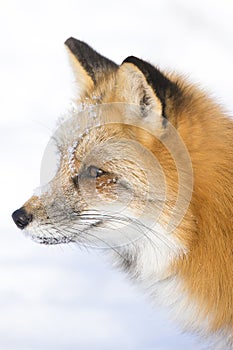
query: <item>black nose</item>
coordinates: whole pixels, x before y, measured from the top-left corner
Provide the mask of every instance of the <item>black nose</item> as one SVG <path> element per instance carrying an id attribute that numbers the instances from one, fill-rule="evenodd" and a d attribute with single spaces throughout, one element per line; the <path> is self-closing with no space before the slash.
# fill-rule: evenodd
<path id="1" fill-rule="evenodd" d="M 23 207 L 13 212 L 12 217 L 14 221 L 18 228 L 23 229 L 32 221 L 32 215 L 26 212 L 26 211 Z"/>

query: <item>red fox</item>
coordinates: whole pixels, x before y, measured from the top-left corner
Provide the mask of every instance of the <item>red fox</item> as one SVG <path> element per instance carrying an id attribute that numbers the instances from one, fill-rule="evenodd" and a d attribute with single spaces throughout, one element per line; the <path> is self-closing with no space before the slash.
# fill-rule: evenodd
<path id="1" fill-rule="evenodd" d="M 52 244 L 74 242 L 95 247 L 107 248 L 114 262 L 145 287 L 155 301 L 161 303 L 169 309 L 172 315 L 185 329 L 194 331 L 205 337 L 210 336 L 213 342 L 213 349 L 233 349 L 233 141 L 233 122 L 222 108 L 197 87 L 191 84 L 179 74 L 164 72 L 147 62 L 133 56 L 126 58 L 120 66 L 99 54 L 85 43 L 70 37 L 65 43 L 67 47 L 79 89 L 79 95 L 75 101 L 76 107 L 58 128 L 53 137 L 59 157 L 58 169 L 53 179 L 12 215 L 16 225 L 39 243 Z"/>

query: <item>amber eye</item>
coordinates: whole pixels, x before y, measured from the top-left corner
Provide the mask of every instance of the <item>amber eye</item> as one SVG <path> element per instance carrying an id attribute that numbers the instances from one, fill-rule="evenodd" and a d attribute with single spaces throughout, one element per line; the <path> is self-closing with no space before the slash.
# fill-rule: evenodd
<path id="1" fill-rule="evenodd" d="M 89 177 L 90 178 L 97 178 L 105 174 L 107 174 L 107 172 L 95 166 L 89 166 L 88 168 L 79 174 L 78 174 L 71 178 L 76 187 L 77 186 L 79 185 L 79 180 L 83 178 Z"/>
<path id="2" fill-rule="evenodd" d="M 87 169 L 87 175 L 92 178 L 96 178 L 101 176 L 106 173 L 106 172 L 101 169 L 100 169 L 97 167 L 93 166 L 89 166 Z"/>

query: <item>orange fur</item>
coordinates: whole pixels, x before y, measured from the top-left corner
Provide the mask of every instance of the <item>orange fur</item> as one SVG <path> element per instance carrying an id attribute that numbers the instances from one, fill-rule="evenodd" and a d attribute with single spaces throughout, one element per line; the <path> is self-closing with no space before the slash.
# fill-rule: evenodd
<path id="1" fill-rule="evenodd" d="M 194 172 L 194 186 L 192 198 L 188 212 L 176 232 L 183 241 L 184 245 L 188 247 L 189 254 L 183 256 L 175 262 L 172 268 L 181 278 L 184 282 L 184 288 L 191 298 L 197 301 L 199 307 L 199 311 L 204 319 L 210 314 L 214 316 L 211 322 L 211 330 L 216 331 L 227 327 L 233 335 L 233 184 L 233 123 L 219 106 L 203 92 L 191 84 L 186 83 L 184 79 L 173 74 L 168 74 L 169 78 L 177 82 L 182 91 L 182 100 L 171 99 L 167 107 L 170 122 L 176 127 L 184 142 L 189 152 Z M 136 138 L 152 151 L 161 164 L 166 174 L 166 180 L 170 180 L 173 195 L 176 187 L 175 168 L 169 164 L 169 158 L 165 156 L 165 151 L 153 143 L 151 145 L 149 134 L 140 138 L 139 131 Z M 101 102 L 107 103 L 112 102 L 126 102 L 118 92 L 126 88 L 120 85 L 117 77 L 112 76 L 110 85 L 114 86 L 114 79 L 117 79 L 117 88 L 110 90 L 111 94 L 104 92 L 109 90 L 109 80 L 102 82 L 98 87 L 104 97 Z M 91 97 L 99 92 L 95 90 L 89 93 L 91 104 Z M 168 195 L 168 203 L 172 201 Z"/>

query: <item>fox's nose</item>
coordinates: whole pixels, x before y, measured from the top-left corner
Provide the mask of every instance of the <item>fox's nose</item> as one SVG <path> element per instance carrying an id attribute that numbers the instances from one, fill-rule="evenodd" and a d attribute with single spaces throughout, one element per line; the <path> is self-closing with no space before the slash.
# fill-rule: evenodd
<path id="1" fill-rule="evenodd" d="M 27 212 L 23 207 L 13 212 L 12 217 L 14 221 L 18 228 L 23 229 L 32 221 L 32 214 L 27 213 Z"/>

